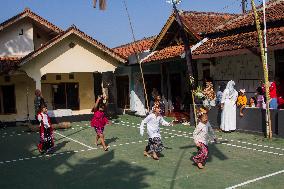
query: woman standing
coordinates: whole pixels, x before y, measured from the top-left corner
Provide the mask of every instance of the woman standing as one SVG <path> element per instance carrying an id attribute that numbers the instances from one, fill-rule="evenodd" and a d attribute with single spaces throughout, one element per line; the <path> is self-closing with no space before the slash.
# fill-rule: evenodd
<path id="1" fill-rule="evenodd" d="M 41 111 L 41 106 L 44 106 L 42 105 L 46 106 L 46 104 L 42 95 L 41 91 L 38 89 L 36 89 L 35 92 L 34 106 L 35 112 L 35 118 L 37 121 L 37 116 Z"/>
<path id="2" fill-rule="evenodd" d="M 225 90 L 224 90 L 221 102 L 222 115 L 221 116 L 221 125 L 220 127 L 222 131 L 226 131 L 228 132 L 236 130 L 236 103 L 238 95 L 238 93 L 235 89 L 235 82 L 231 80 L 231 81 L 228 82 Z"/>

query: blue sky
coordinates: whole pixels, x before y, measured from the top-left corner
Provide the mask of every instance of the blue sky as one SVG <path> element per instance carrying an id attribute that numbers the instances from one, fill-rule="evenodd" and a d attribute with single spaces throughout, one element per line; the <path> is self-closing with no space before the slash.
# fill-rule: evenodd
<path id="1" fill-rule="evenodd" d="M 0 15 L 0 23 L 24 10 L 25 7 L 29 7 L 33 11 L 49 21 L 63 29 L 67 29 L 70 25 L 75 24 L 78 28 L 99 41 L 112 48 L 127 43 L 132 42 L 131 32 L 128 20 L 122 0 L 107 0 L 107 9 L 103 11 L 93 8 L 93 0 L 1 0 Z M 166 3 L 166 0 L 126 0 L 129 12 L 132 20 L 136 39 L 140 39 L 158 34 L 165 23 L 172 10 L 171 4 Z M 177 8 L 184 10 L 220 12 L 241 13 L 241 0 L 184 0 Z M 259 4 L 259 0 L 254 0 Z"/>

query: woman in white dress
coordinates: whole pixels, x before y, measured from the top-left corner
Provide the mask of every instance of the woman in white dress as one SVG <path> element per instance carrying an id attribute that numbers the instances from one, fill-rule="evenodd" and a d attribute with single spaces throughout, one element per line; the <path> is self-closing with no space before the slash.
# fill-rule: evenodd
<path id="1" fill-rule="evenodd" d="M 238 95 L 238 93 L 235 89 L 235 82 L 231 80 L 231 81 L 228 82 L 226 88 L 223 93 L 221 103 L 222 114 L 221 117 L 221 125 L 220 127 L 222 131 L 226 131 L 228 132 L 236 130 L 236 103 Z"/>

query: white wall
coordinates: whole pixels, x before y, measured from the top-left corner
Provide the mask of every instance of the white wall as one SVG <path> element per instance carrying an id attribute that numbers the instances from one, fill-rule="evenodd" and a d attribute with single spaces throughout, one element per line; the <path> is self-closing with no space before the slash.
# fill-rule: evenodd
<path id="1" fill-rule="evenodd" d="M 211 61 L 210 65 L 210 76 L 216 81 L 215 89 L 217 89 L 217 85 L 222 81 L 234 80 L 236 83 L 236 88 L 238 89 L 245 88 L 248 93 L 254 93 L 256 88 L 259 84 L 259 81 L 264 79 L 263 73 L 263 69 L 260 57 L 253 54 L 244 54 L 242 55 L 231 56 L 225 57 L 218 57 L 215 61 L 215 66 Z M 275 69 L 275 63 L 274 52 L 269 52 L 268 56 L 269 72 L 269 76 L 274 79 Z M 206 59 L 199 59 L 198 62 L 198 68 L 199 80 L 203 80 L 202 69 L 202 63 L 209 63 L 210 61 Z"/>
<path id="2" fill-rule="evenodd" d="M 33 28 L 32 24 L 24 21 L 20 21 L 20 22 L 8 27 L 4 30 L 0 32 L 0 56 L 22 56 L 26 55 L 34 50 L 33 37 Z M 18 35 L 21 33 L 21 29 L 23 29 L 23 35 Z"/>

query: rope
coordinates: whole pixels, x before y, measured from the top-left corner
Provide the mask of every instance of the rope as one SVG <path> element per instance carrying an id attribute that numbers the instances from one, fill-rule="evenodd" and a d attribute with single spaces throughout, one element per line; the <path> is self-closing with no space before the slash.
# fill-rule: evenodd
<path id="1" fill-rule="evenodd" d="M 139 62 L 140 71 L 142 79 L 143 84 L 144 92 L 146 103 L 147 108 L 148 112 L 150 111 L 148 102 L 148 98 L 146 89 L 145 82 L 144 78 L 142 65 L 140 59 L 139 54 L 137 53 L 135 53 L 136 57 L 137 61 L 138 64 Z M 137 43 L 136 42 L 135 36 L 134 33 L 133 26 L 131 20 L 125 0 L 123 0 L 123 1 L 125 8 L 128 18 L 128 19 L 130 26 L 133 40 L 135 45 L 136 45 L 137 49 L 139 49 L 139 47 Z M 135 52 L 135 49 L 133 49 L 134 51 Z"/>

